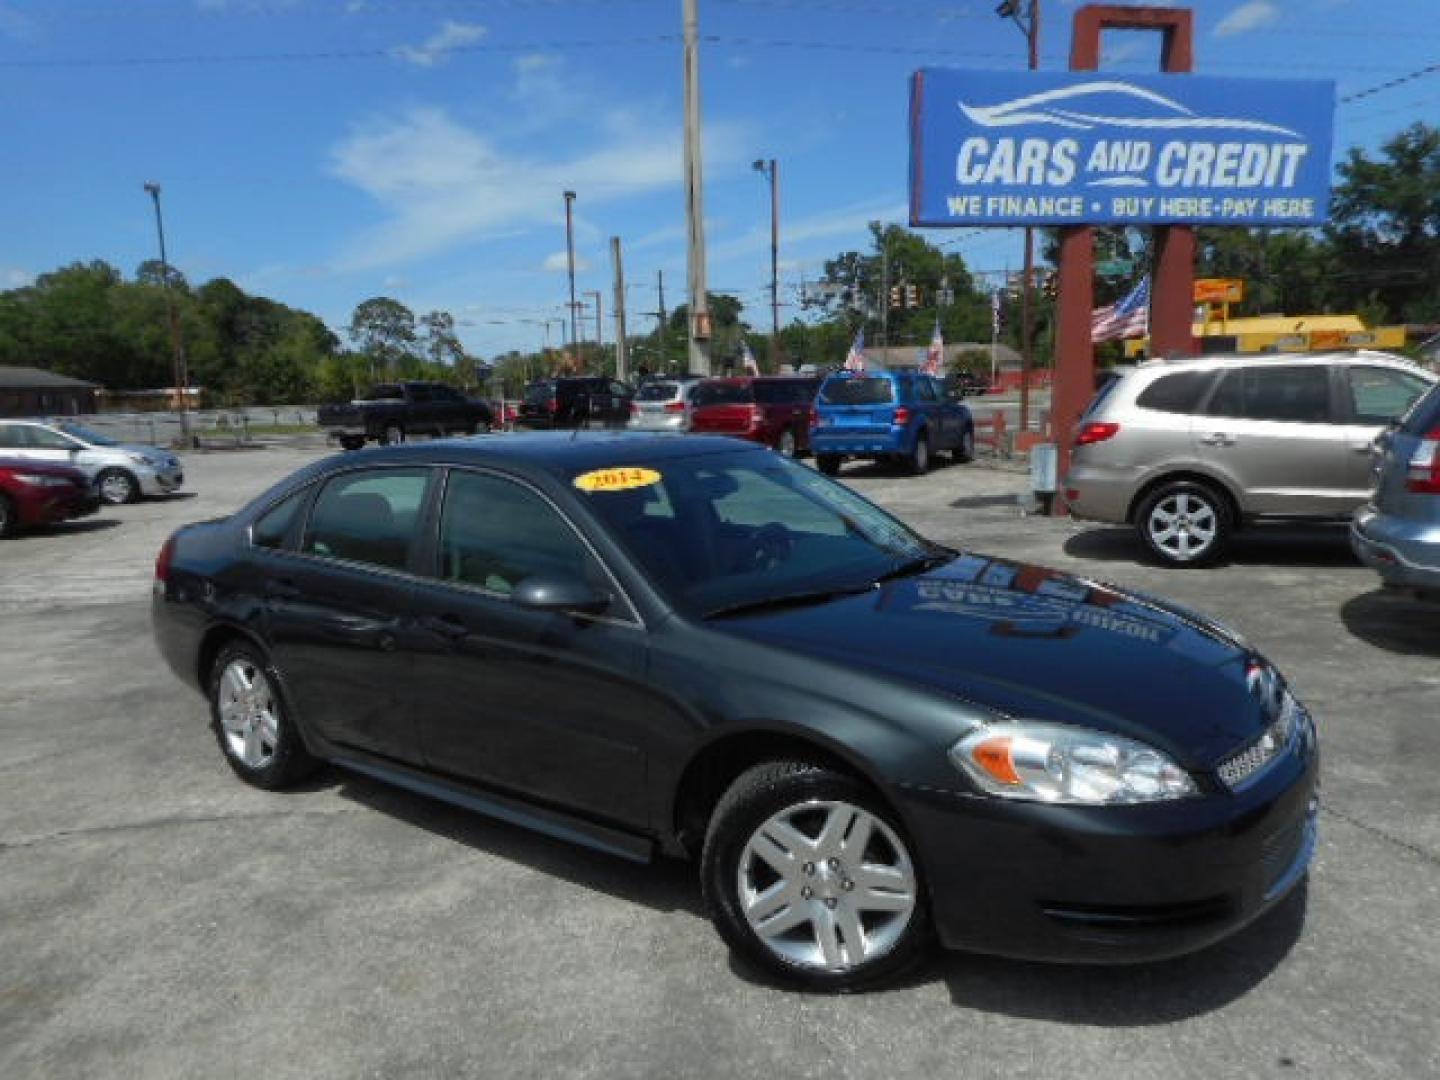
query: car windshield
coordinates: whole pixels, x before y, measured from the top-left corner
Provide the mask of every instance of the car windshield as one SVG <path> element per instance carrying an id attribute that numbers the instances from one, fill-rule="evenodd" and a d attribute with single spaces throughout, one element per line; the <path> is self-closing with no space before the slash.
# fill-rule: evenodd
<path id="1" fill-rule="evenodd" d="M 848 489 L 811 469 L 766 451 L 748 450 L 666 459 L 651 470 L 603 470 L 586 476 L 620 476 L 624 483 L 606 482 L 585 494 L 587 503 L 673 603 L 691 614 L 710 617 L 866 589 L 883 579 L 952 555 Z"/>
<path id="2" fill-rule="evenodd" d="M 840 378 L 827 381 L 820 393 L 820 398 L 824 403 L 840 405 L 886 404 L 894 402 L 894 391 L 892 379 L 862 377 L 860 378 Z"/>
<path id="3" fill-rule="evenodd" d="M 553 396 L 555 388 L 554 383 L 533 383 L 525 389 L 525 402 L 533 404 L 538 404 L 546 402 Z"/>
<path id="4" fill-rule="evenodd" d="M 371 388 L 362 400 L 404 400 L 404 392 L 401 386 L 394 384 L 380 384 Z"/>
<path id="5" fill-rule="evenodd" d="M 755 401 L 750 383 L 701 382 L 692 393 L 692 403 L 698 408 L 721 405 L 742 404 L 749 404 Z"/>
<path id="6" fill-rule="evenodd" d="M 649 382 L 640 386 L 635 395 L 635 400 L 643 402 L 667 402 L 675 400 L 679 397 L 680 388 L 679 384 L 671 382 Z"/>
<path id="7" fill-rule="evenodd" d="M 106 447 L 114 447 L 120 445 L 116 441 L 82 425 L 73 423 L 57 424 L 57 430 L 91 445 Z"/>

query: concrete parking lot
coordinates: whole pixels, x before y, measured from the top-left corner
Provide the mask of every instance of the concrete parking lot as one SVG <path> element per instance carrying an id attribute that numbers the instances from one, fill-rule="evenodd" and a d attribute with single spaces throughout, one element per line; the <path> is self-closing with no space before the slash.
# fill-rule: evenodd
<path id="1" fill-rule="evenodd" d="M 978 466 L 945 468 L 919 479 L 851 465 L 843 478 L 934 538 L 1159 593 L 1231 622 L 1280 665 L 1318 717 L 1324 755 L 1322 846 L 1307 889 L 1229 942 L 1184 960 L 1133 968 L 1062 968 L 942 954 L 895 988 L 837 999 L 778 991 L 732 963 L 705 919 L 689 866 L 633 866 L 331 770 L 295 793 L 267 794 L 235 781 L 212 740 L 204 702 L 164 670 L 149 638 L 148 595 L 154 553 L 176 524 L 226 513 L 322 450 L 274 447 L 187 458 L 188 496 L 123 508 L 0 547 L 0 1078 L 265 1076 L 772 1077 L 1420 1077 L 1440 1074 L 1440 611 L 1379 594 L 1374 576 L 1351 560 L 1343 536 L 1283 532 L 1241 539 L 1228 565 L 1179 573 L 1143 564 L 1128 532 L 1018 514 L 1022 475 Z M 1186 695 L 1184 685 L 1153 686 L 1156 710 Z"/>

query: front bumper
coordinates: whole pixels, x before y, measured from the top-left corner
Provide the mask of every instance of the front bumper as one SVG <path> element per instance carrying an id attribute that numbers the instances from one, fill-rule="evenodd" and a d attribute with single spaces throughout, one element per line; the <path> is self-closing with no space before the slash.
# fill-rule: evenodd
<path id="1" fill-rule="evenodd" d="M 1373 506 L 1365 506 L 1358 511 L 1352 521 L 1350 531 L 1351 546 L 1360 560 L 1377 571 L 1385 583 L 1392 586 L 1440 593 L 1440 527 L 1384 515 Z"/>
<path id="2" fill-rule="evenodd" d="M 1126 963 L 1159 960 L 1201 949 L 1234 933 L 1280 902 L 1305 876 L 1317 845 L 1318 755 L 1312 738 L 1306 747 L 1278 763 L 1257 784 L 1238 793 L 1219 788 L 1192 799 L 1128 807 L 1051 806 L 915 788 L 901 789 L 901 811 L 912 831 L 927 877 L 937 933 L 945 947 L 1031 960 L 1082 963 Z"/>

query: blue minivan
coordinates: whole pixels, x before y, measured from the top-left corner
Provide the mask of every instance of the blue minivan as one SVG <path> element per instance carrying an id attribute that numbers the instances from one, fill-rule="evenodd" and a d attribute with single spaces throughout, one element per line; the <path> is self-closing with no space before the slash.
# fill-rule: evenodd
<path id="1" fill-rule="evenodd" d="M 919 373 L 886 371 L 864 372 L 841 372 L 831 374 L 821 385 L 812 414 L 810 442 L 819 470 L 834 476 L 847 456 L 903 463 L 914 475 L 927 472 L 936 453 L 949 452 L 957 463 L 974 459 L 974 426 L 970 410 L 960 400 L 960 392 L 948 389 L 940 379 Z"/>

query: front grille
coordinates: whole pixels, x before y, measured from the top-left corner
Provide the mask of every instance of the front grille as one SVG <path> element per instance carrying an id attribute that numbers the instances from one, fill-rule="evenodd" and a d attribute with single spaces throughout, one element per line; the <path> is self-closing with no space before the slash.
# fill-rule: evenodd
<path id="1" fill-rule="evenodd" d="M 1305 709 L 1287 691 L 1280 706 L 1279 715 L 1256 740 L 1222 763 L 1217 771 L 1220 778 L 1231 790 L 1237 790 L 1257 778 L 1265 770 L 1309 737 L 1310 721 Z"/>
<path id="2" fill-rule="evenodd" d="M 1271 739 L 1263 737 L 1223 763 L 1218 770 L 1221 780 L 1229 787 L 1234 789 L 1262 768 L 1274 758 L 1281 748 Z"/>

